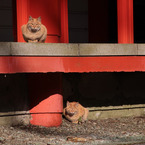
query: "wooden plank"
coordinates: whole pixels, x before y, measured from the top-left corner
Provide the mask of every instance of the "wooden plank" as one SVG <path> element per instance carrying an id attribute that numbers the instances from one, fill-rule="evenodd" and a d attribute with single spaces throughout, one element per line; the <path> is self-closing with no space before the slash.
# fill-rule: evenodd
<path id="1" fill-rule="evenodd" d="M 126 72 L 145 71 L 145 56 L 124 56 L 102 57 L 11 57 L 5 56 L 7 57 L 0 57 L 0 73 L 17 73 L 42 72 L 46 73 L 47 72 L 67 72 L 65 73 L 74 72 L 81 72 L 79 73 L 88 72 L 122 72 L 122 71 Z"/>

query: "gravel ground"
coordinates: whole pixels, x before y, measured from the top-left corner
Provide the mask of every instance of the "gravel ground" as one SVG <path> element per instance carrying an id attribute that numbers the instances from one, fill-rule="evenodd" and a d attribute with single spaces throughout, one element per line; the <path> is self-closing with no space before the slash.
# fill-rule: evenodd
<path id="1" fill-rule="evenodd" d="M 117 144 L 122 145 L 120 144 L 127 145 L 145 145 L 145 117 L 127 117 L 129 118 L 109 119 L 92 121 L 90 120 L 84 123 L 80 124 L 73 124 L 68 121 L 64 119 L 62 125 L 59 127 L 52 127 L 48 128 L 44 127 L 28 125 L 27 126 L 21 125 L 8 127 L 4 126 L 0 126 L 0 144 L 13 145 L 57 145 L 55 144 L 62 145 L 82 145 L 80 144 L 86 145 L 90 145 L 111 144 L 109 145 Z"/>

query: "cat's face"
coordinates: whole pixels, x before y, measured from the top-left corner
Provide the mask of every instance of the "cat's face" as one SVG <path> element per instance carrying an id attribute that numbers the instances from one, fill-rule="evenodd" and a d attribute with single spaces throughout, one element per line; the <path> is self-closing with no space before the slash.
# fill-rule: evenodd
<path id="1" fill-rule="evenodd" d="M 27 26 L 30 31 L 34 33 L 40 30 L 41 28 L 41 17 L 37 18 L 32 18 L 30 15 L 29 20 Z"/>
<path id="2" fill-rule="evenodd" d="M 66 113 L 68 115 L 71 117 L 78 114 L 78 108 L 79 106 L 78 102 L 67 102 Z"/>

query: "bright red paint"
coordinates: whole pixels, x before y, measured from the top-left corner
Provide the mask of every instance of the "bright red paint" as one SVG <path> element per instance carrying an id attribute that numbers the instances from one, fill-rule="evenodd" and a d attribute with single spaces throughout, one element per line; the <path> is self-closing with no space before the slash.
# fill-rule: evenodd
<path id="1" fill-rule="evenodd" d="M 29 80 L 28 88 L 30 101 L 31 103 L 31 108 L 30 110 L 32 118 L 30 122 L 31 124 L 38 125 L 42 125 L 47 127 L 54 126 L 58 126 L 60 125 L 62 121 L 63 103 L 61 87 L 61 73 L 46 73 L 44 74 L 37 73 L 33 74 L 29 74 L 28 76 Z"/>
<path id="2" fill-rule="evenodd" d="M 22 36 L 21 27 L 24 24 L 26 24 L 30 15 L 35 18 L 41 16 L 42 20 L 42 24 L 46 25 L 47 31 L 47 37 L 46 42 L 49 43 L 68 43 L 68 19 L 67 0 L 16 0 L 17 4 L 17 38 L 18 42 L 24 42 L 24 40 Z M 34 101 L 40 98 L 39 104 L 35 104 L 30 111 L 31 114 L 32 112 L 32 118 L 31 123 L 35 125 L 50 126 L 57 126 L 61 124 L 61 116 L 60 112 L 62 112 L 63 105 L 62 100 L 62 96 L 60 91 L 61 89 L 61 74 L 57 75 L 55 74 L 53 77 L 49 74 L 48 76 L 42 77 L 45 75 L 38 76 L 41 78 L 36 77 L 36 82 L 32 79 L 36 76 L 35 75 L 34 73 L 33 75 L 29 76 L 29 93 L 31 100 L 31 105 L 32 105 Z M 3 72 L 9 69 L 9 73 L 18 72 L 45 72 L 47 65 L 46 67 L 47 61 L 47 60 L 42 57 L 39 58 L 41 59 L 33 59 L 33 57 L 7 57 L 3 58 L 0 58 L 3 61 L 7 61 L 7 66 L 2 65 L 1 68 L 1 72 Z M 51 66 L 54 70 L 56 64 L 53 64 L 53 66 Z M 43 100 L 41 100 L 45 95 L 47 97 Z M 53 92 L 54 90 L 55 89 L 59 92 Z M 55 112 L 56 113 L 48 114 L 51 112 Z M 39 69 L 38 66 L 42 68 Z M 51 86 L 53 86 L 54 85 L 53 89 Z M 46 113 L 47 114 L 42 114 L 42 113 Z M 31 98 L 35 98 L 34 100 Z M 1 63 L 3 64 L 3 62 L 0 62 Z"/>
<path id="3" fill-rule="evenodd" d="M 145 56 L 114 56 L 112 57 L 0 57 L 0 73 L 12 73 L 25 72 L 23 73 L 30 72 L 41 72 L 45 73 L 50 72 L 67 72 L 65 73 L 74 72 L 82 73 L 85 72 L 123 72 L 121 71 L 130 72 L 141 71 L 145 71 Z"/>
<path id="4" fill-rule="evenodd" d="M 87 72 L 121 72 L 123 71 L 128 72 L 141 71 L 145 71 L 145 56 L 114 56 L 112 57 L 0 57 L 0 73 L 13 73 L 24 72 L 22 73 L 31 72 L 33 73 L 38 72 L 46 73 L 48 72 L 76 72 L 80 73 Z M 62 107 L 61 84 L 61 74 L 59 73 L 52 76 L 49 74 L 41 74 L 37 76 L 33 74 L 29 76 L 29 93 L 31 100 L 31 105 L 32 109 L 29 111 L 32 113 L 32 117 L 31 123 L 36 125 L 51 126 L 57 126 L 61 124 L 61 117 Z M 68 43 L 68 21 L 67 4 L 67 0 L 17 0 L 17 26 L 18 42 L 24 42 L 21 31 L 21 26 L 27 23 L 29 15 L 32 15 L 32 17 L 42 16 L 42 23 L 47 26 L 48 32 L 47 42 L 63 42 Z M 133 43 L 133 0 L 118 0 L 117 9 L 118 7 L 118 43 Z M 34 102 L 37 101 L 37 103 Z"/>
<path id="5" fill-rule="evenodd" d="M 117 10 L 118 26 L 118 43 L 134 43 L 134 35 L 133 20 L 133 0 L 117 0 Z"/>
<path id="6" fill-rule="evenodd" d="M 68 0 L 61 0 L 61 33 L 60 42 L 67 43 L 69 43 L 69 37 L 68 28 L 69 30 L 68 25 Z"/>
<path id="7" fill-rule="evenodd" d="M 28 13 L 29 11 L 28 6 L 29 0 L 16 0 L 17 15 L 17 41 L 20 42 L 24 42 L 23 35 L 22 37 L 21 27 L 22 25 L 27 23 L 28 19 Z"/>
<path id="8" fill-rule="evenodd" d="M 42 20 L 42 22 L 46 27 L 48 32 L 46 42 L 49 43 L 68 43 L 68 13 L 67 4 L 67 0 L 17 0 L 17 24 L 18 38 L 18 42 L 24 42 L 22 35 L 21 28 L 22 25 L 27 23 L 30 15 L 35 18 L 41 16 Z"/>

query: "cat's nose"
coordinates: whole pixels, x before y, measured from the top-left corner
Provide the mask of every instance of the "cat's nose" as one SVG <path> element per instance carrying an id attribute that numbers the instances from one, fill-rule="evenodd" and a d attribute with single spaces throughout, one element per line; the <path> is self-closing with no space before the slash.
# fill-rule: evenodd
<path id="1" fill-rule="evenodd" d="M 69 117 L 70 115 L 71 117 L 75 114 L 73 113 L 69 113 Z"/>

